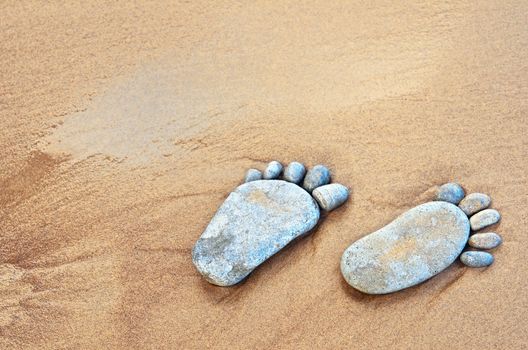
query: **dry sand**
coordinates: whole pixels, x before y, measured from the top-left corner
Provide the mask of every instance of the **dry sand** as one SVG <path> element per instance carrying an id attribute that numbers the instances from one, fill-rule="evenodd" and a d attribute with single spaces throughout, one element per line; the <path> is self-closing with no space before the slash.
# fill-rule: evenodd
<path id="1" fill-rule="evenodd" d="M 523 349 L 528 342 L 527 196 L 528 72 L 528 2 L 492 1 L 419 3 L 320 1 L 298 3 L 285 1 L 148 3 L 25 2 L 3 1 L 0 12 L 0 349 L 147 349 L 262 348 Z M 224 197 L 241 182 L 247 167 L 263 167 L 271 159 L 329 165 L 335 180 L 354 189 L 349 203 L 327 216 L 311 236 L 288 247 L 256 270 L 244 283 L 230 289 L 211 286 L 193 268 L 190 251 Z M 469 191 L 487 192 L 504 218 L 496 229 L 506 242 L 495 252 L 496 263 L 488 269 L 468 269 L 458 263 L 425 284 L 388 296 L 366 296 L 349 288 L 339 273 L 339 258 L 349 244 L 425 200 L 433 186 L 449 181 L 458 181 Z"/>

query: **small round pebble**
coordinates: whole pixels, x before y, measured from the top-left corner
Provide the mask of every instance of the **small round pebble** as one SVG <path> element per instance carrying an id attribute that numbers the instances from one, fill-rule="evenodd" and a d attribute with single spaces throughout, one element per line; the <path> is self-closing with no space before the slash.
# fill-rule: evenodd
<path id="1" fill-rule="evenodd" d="M 249 169 L 246 174 L 244 182 L 246 182 L 245 183 L 262 179 L 262 172 L 256 169 Z"/>
<path id="2" fill-rule="evenodd" d="M 491 199 L 488 195 L 481 193 L 471 193 L 461 200 L 459 204 L 459 208 L 468 216 L 472 215 L 482 210 L 487 208 L 491 203 Z"/>
<path id="3" fill-rule="evenodd" d="M 485 267 L 491 265 L 494 261 L 494 257 L 490 253 L 481 251 L 467 251 L 462 253 L 460 257 L 461 262 L 465 265 L 469 267 L 474 267 L 476 268 L 481 267 Z"/>
<path id="4" fill-rule="evenodd" d="M 293 161 L 295 162 L 292 162 L 285 168 L 284 173 L 284 178 L 286 181 L 298 184 L 302 181 L 304 176 L 306 172 L 306 170 L 303 164 Z"/>
<path id="5" fill-rule="evenodd" d="M 349 192 L 348 188 L 340 184 L 330 184 L 318 187 L 313 190 L 312 194 L 321 208 L 327 211 L 330 211 L 338 207 L 343 204 L 347 200 L 349 196 Z"/>
<path id="6" fill-rule="evenodd" d="M 501 236 L 493 232 L 489 232 L 485 233 L 479 233 L 472 235 L 469 239 L 468 244 L 472 247 L 480 249 L 492 249 L 498 247 L 502 242 Z"/>
<path id="7" fill-rule="evenodd" d="M 471 230 L 476 231 L 499 222 L 501 217 L 499 212 L 494 209 L 486 209 L 471 216 L 470 220 Z"/>
<path id="8" fill-rule="evenodd" d="M 274 179 L 278 178 L 281 172 L 282 172 L 283 166 L 277 161 L 271 161 L 266 168 L 264 172 L 263 177 L 265 179 Z"/>
<path id="9" fill-rule="evenodd" d="M 311 193 L 315 188 L 328 184 L 330 181 L 330 171 L 325 166 L 321 165 L 317 165 L 310 169 L 307 173 L 304 179 L 303 186 L 304 189 Z"/>
<path id="10" fill-rule="evenodd" d="M 436 200 L 448 202 L 457 205 L 461 201 L 465 194 L 464 191 L 460 185 L 456 183 L 446 183 L 438 188 L 436 195 Z"/>

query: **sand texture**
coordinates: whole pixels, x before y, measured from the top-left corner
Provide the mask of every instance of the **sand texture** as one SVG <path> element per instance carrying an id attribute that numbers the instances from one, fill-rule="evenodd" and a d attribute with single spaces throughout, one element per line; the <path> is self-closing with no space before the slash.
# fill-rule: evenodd
<path id="1" fill-rule="evenodd" d="M 528 2 L 522 1 L 370 2 L 322 1 L 256 1 L 242 2 L 206 1 L 170 2 L 22 1 L 2 1 L 0 12 L 0 348 L 5 349 L 335 349 L 339 348 L 392 349 L 524 349 L 528 341 L 528 255 L 527 251 L 528 199 Z M 241 182 L 248 167 L 262 169 L 273 158 L 285 164 L 296 159 L 310 167 L 321 162 L 331 168 L 333 180 L 353 189 L 348 203 L 325 216 L 311 235 L 294 243 L 257 268 L 245 282 L 229 289 L 209 285 L 193 267 L 191 249 L 224 199 Z M 428 282 L 392 295 L 370 296 L 352 290 L 340 275 L 339 264 L 342 253 L 352 242 L 386 225 L 403 212 L 431 198 L 435 186 L 452 180 L 461 183 L 467 192 L 487 193 L 503 220 L 489 229 L 502 235 L 504 243 L 494 251 L 495 263 L 488 269 L 469 269 L 458 262 Z"/>

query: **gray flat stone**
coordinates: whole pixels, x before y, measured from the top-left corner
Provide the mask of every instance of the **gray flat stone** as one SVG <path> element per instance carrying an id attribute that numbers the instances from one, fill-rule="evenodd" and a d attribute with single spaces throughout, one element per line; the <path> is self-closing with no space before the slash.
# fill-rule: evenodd
<path id="1" fill-rule="evenodd" d="M 459 208 L 465 213 L 469 216 L 482 210 L 487 208 L 491 203 L 491 199 L 488 195 L 481 193 L 471 193 L 462 199 L 459 204 Z"/>
<path id="2" fill-rule="evenodd" d="M 192 255 L 193 262 L 200 273 L 211 283 L 222 286 L 229 286 L 240 282 L 258 266 L 293 240 L 305 234 L 313 228 L 319 219 L 320 213 L 319 207 L 310 194 L 297 185 L 281 180 L 261 180 L 247 183 L 241 185 L 231 193 L 221 206 L 201 236 L 195 244 Z"/>
<path id="3" fill-rule="evenodd" d="M 340 184 L 335 183 L 318 187 L 312 191 L 312 195 L 316 200 L 320 207 L 326 211 L 330 211 L 336 208 L 345 203 L 349 196 L 349 192 L 348 188 Z"/>
<path id="4" fill-rule="evenodd" d="M 460 257 L 461 262 L 465 265 L 469 267 L 476 267 L 474 268 L 485 267 L 491 265 L 494 261 L 494 257 L 490 253 L 481 251 L 465 251 Z"/>
<path id="5" fill-rule="evenodd" d="M 448 202 L 457 205 L 463 198 L 465 194 L 463 188 L 459 184 L 455 183 L 446 183 L 438 188 L 436 196 L 436 200 Z"/>
<path id="6" fill-rule="evenodd" d="M 330 171 L 325 166 L 321 165 L 316 165 L 311 169 L 307 172 L 303 182 L 303 186 L 307 191 L 311 193 L 315 188 L 328 184 L 330 181 Z"/>
<path id="7" fill-rule="evenodd" d="M 476 231 L 489 226 L 495 224 L 500 221 L 501 216 L 497 210 L 493 209 L 486 209 L 471 216 L 470 221 L 472 230 Z"/>
<path id="8" fill-rule="evenodd" d="M 485 233 L 478 233 L 471 236 L 468 241 L 468 244 L 472 247 L 480 249 L 492 249 L 498 247 L 502 242 L 501 236 L 493 232 L 489 232 Z"/>
<path id="9" fill-rule="evenodd" d="M 456 205 L 439 201 L 426 203 L 409 210 L 384 227 L 358 240 L 345 250 L 341 260 L 341 271 L 346 281 L 353 287 L 365 293 L 372 294 L 384 294 L 394 292 L 420 283 L 432 277 L 442 271 L 455 261 L 466 244 L 469 234 L 469 222 L 467 217 Z"/>

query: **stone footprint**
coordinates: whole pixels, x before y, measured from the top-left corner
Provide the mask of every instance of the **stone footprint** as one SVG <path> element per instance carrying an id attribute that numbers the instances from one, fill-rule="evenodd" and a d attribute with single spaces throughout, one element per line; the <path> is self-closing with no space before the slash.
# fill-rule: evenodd
<path id="1" fill-rule="evenodd" d="M 263 173 L 255 169 L 250 169 L 246 174 L 245 183 L 237 187 L 222 204 L 193 248 L 192 259 L 195 266 L 208 282 L 221 286 L 230 286 L 238 283 L 248 276 L 254 269 L 295 239 L 308 233 L 318 223 L 320 216 L 320 210 L 331 211 L 345 202 L 349 196 L 349 190 L 345 186 L 338 184 L 330 184 L 330 171 L 320 164 L 307 171 L 301 163 L 292 162 L 284 169 L 278 161 L 271 161 Z"/>
<path id="2" fill-rule="evenodd" d="M 500 220 L 500 213 L 493 209 L 487 209 L 491 203 L 490 197 L 481 193 L 472 193 L 465 197 L 464 191 L 459 184 L 449 183 L 439 187 L 435 201 L 419 205 L 409 210 L 384 227 L 358 240 L 346 249 L 341 258 L 341 271 L 348 284 L 364 293 L 373 294 L 386 294 L 413 286 L 427 280 L 444 270 L 460 256 L 461 262 L 470 267 L 484 267 L 493 264 L 493 256 L 481 249 L 492 249 L 501 244 L 502 240 L 498 234 L 491 232 L 474 234 L 470 238 L 470 232 L 480 230 L 496 223 Z M 471 248 L 479 249 L 462 252 L 468 243 Z"/>

